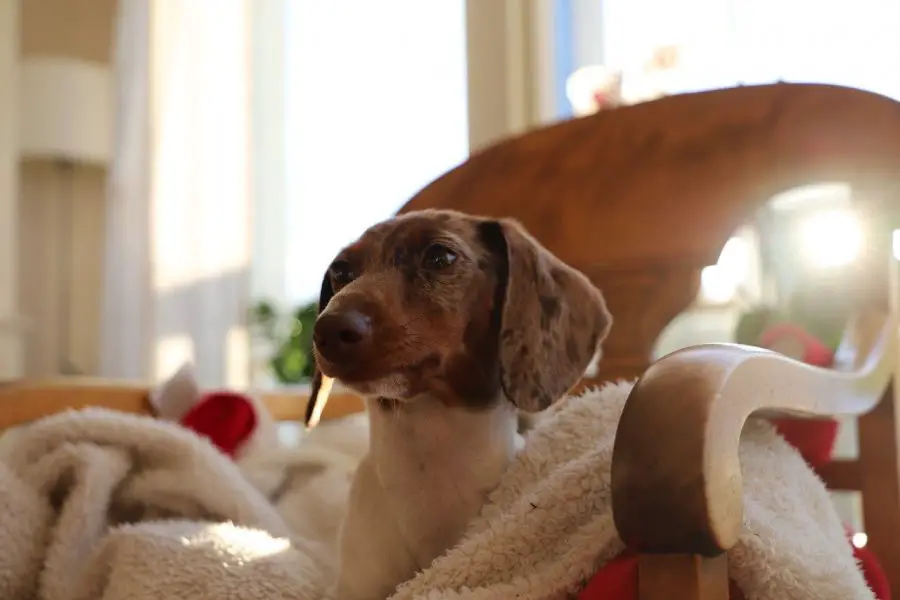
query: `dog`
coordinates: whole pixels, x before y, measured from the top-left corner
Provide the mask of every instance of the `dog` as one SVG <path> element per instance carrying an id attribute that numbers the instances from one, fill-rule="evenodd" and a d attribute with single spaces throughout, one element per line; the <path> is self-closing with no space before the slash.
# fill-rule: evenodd
<path id="1" fill-rule="evenodd" d="M 354 475 L 340 541 L 339 571 L 335 594 L 338 600 L 384 599 L 460 540 L 468 524 L 479 512 L 522 443 L 518 413 L 535 414 L 551 406 L 577 383 L 609 331 L 612 320 L 601 294 L 584 275 L 557 259 L 513 220 L 481 218 L 447 210 L 426 210 L 405 214 L 373 226 L 337 256 L 323 278 L 313 339 L 316 368 L 311 405 L 317 402 L 318 393 L 336 380 L 366 397 L 371 437 L 369 450 Z"/>

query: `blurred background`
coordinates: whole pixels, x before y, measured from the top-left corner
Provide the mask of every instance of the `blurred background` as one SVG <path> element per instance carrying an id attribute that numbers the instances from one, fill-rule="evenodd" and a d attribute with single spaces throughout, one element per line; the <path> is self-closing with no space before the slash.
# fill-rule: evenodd
<path id="1" fill-rule="evenodd" d="M 157 380 L 192 359 L 205 386 L 268 387 L 302 383 L 308 372 L 309 322 L 322 274 L 335 252 L 373 223 L 389 216 L 422 186 L 488 143 L 541 124 L 674 93 L 779 80 L 839 83 L 896 97 L 900 94 L 899 3 L 894 0 L 862 0 L 849 6 L 800 0 L 687 0 L 676 4 L 655 0 L 380 0 L 153 0 L 0 0 L 0 379 L 68 373 Z M 672 323 L 657 344 L 659 354 L 693 343 L 753 338 L 771 314 L 792 315 L 829 344 L 846 319 L 844 298 L 821 292 L 859 252 L 862 235 L 848 188 L 837 181 L 775 197 L 726 244 L 718 263 L 704 270 L 696 304 Z"/>
<path id="2" fill-rule="evenodd" d="M 779 80 L 838 83 L 900 98 L 900 1 L 862 0 L 849 5 L 798 0 L 452 0 L 0 0 L 0 380 L 73 374 L 156 381 L 192 360 L 202 385 L 265 388 L 302 384 L 309 375 L 310 323 L 322 274 L 336 252 L 374 222 L 389 217 L 422 186 L 490 143 L 540 125 L 670 94 Z M 726 243 L 717 264 L 704 268 L 695 304 L 672 322 L 657 343 L 657 356 L 687 345 L 712 341 L 758 342 L 765 329 L 788 322 L 833 352 L 852 302 L 834 284 L 858 256 L 866 230 L 853 210 L 851 190 L 840 182 L 824 182 L 774 197 Z M 781 331 L 770 346 L 808 362 L 814 348 L 797 331 Z M 845 457 L 856 453 L 855 427 L 844 423 L 836 450 Z M 858 495 L 837 499 L 847 522 L 859 524 Z"/>

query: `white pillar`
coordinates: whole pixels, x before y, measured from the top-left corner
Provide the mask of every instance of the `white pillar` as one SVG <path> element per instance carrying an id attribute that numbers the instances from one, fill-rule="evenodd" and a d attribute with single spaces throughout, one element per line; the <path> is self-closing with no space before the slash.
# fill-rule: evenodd
<path id="1" fill-rule="evenodd" d="M 546 10 L 547 0 L 500 0 L 496 1 L 466 0 L 466 15 L 469 139 L 470 151 L 474 152 L 507 137 L 528 129 L 541 122 L 542 105 L 536 91 L 542 83 L 536 69 L 537 58 L 535 50 L 541 15 L 550 13 Z"/>
<path id="2" fill-rule="evenodd" d="M 20 331 L 16 323 L 18 284 L 18 162 L 18 148 L 17 113 L 19 69 L 19 0 L 0 0 L 0 164 L 0 380 L 11 379 L 21 376 L 22 365 Z"/>

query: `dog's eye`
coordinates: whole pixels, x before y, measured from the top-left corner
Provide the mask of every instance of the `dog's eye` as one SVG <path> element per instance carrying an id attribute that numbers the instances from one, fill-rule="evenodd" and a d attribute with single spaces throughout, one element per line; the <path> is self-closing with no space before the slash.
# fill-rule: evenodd
<path id="1" fill-rule="evenodd" d="M 355 275 L 349 263 L 343 260 L 333 262 L 329 269 L 330 276 L 332 280 L 332 284 L 337 287 L 342 287 L 352 282 L 355 277 Z"/>
<path id="2" fill-rule="evenodd" d="M 423 258 L 423 267 L 429 270 L 439 270 L 447 268 L 455 262 L 457 258 L 457 254 L 445 246 L 438 244 L 434 244 L 426 249 Z"/>

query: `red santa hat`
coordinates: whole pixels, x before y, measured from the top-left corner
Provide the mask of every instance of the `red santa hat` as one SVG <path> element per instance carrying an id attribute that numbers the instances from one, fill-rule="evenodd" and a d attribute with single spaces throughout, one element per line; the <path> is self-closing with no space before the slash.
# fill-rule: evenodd
<path id="1" fill-rule="evenodd" d="M 278 445 L 276 425 L 269 412 L 255 396 L 228 390 L 202 391 L 197 381 L 193 365 L 186 363 L 169 378 L 151 392 L 150 401 L 159 418 L 175 422 L 206 438 L 222 452 L 237 461 L 258 453 L 275 449 Z"/>

